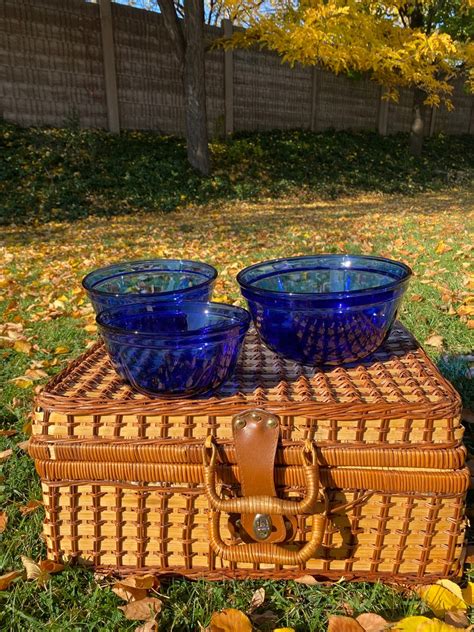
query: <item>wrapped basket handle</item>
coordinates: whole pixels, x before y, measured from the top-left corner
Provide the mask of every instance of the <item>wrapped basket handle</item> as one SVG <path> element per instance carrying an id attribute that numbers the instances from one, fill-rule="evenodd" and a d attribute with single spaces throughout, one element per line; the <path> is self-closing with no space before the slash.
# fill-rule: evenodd
<path id="1" fill-rule="evenodd" d="M 232 499 L 220 499 L 216 491 L 215 484 L 217 448 L 209 436 L 203 448 L 205 490 L 210 506 L 210 545 L 215 554 L 224 559 L 233 562 L 280 564 L 293 566 L 301 565 L 314 556 L 322 541 L 326 527 L 327 511 L 314 515 L 314 506 L 318 499 L 319 489 L 319 470 L 314 446 L 308 441 L 302 451 L 302 464 L 306 475 L 307 494 L 305 498 L 298 502 L 267 496 L 255 496 Z M 222 539 L 220 533 L 220 512 L 286 515 L 313 514 L 310 540 L 299 549 L 294 549 L 295 545 L 283 545 L 261 542 L 246 544 L 228 545 Z M 306 455 L 309 451 L 311 455 L 311 463 L 307 462 Z M 212 453 L 208 460 L 208 449 Z"/>
<path id="2" fill-rule="evenodd" d="M 210 543 L 213 550 L 216 554 L 226 560 L 233 562 L 262 563 L 289 565 L 294 566 L 303 564 L 314 556 L 322 541 L 326 525 L 326 514 L 313 514 L 310 540 L 300 550 L 291 550 L 281 545 L 261 542 L 246 544 L 228 545 L 223 542 L 219 530 L 220 512 L 214 511 L 211 516 L 210 523 Z"/>
<path id="3" fill-rule="evenodd" d="M 313 514 L 315 505 L 318 499 L 319 491 L 319 471 L 315 449 L 311 442 L 307 442 L 302 450 L 302 466 L 305 473 L 307 494 L 305 498 L 297 502 L 269 496 L 254 496 L 226 499 L 221 499 L 216 492 L 216 463 L 217 449 L 210 435 L 203 446 L 204 478 L 204 487 L 211 508 L 217 511 L 231 513 L 271 514 L 278 515 L 290 515 Z M 311 453 L 311 462 L 307 463 L 306 454 Z M 212 451 L 211 456 L 208 460 L 208 450 Z"/>

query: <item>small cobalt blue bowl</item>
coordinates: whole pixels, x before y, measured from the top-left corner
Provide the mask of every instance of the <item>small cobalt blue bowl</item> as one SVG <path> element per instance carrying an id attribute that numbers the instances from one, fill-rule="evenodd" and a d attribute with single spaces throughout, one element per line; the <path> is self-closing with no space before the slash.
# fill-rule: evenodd
<path id="1" fill-rule="evenodd" d="M 308 365 L 349 363 L 366 357 L 380 346 L 390 331 L 412 273 L 409 267 L 402 263 L 379 257 L 352 255 L 315 255 L 262 262 L 242 270 L 237 277 L 243 295 L 246 299 L 256 328 L 264 343 L 272 350 L 284 357 Z"/>
<path id="2" fill-rule="evenodd" d="M 184 301 L 180 303 L 145 303 L 121 306 L 101 312 L 96 319 L 101 334 L 112 362 L 118 373 L 136 389 L 147 394 L 173 397 L 190 397 L 209 393 L 218 388 L 231 374 L 234 368 L 242 341 L 250 323 L 250 314 L 243 308 L 217 303 Z"/>
<path id="3" fill-rule="evenodd" d="M 97 314 L 106 309 L 132 303 L 156 303 L 157 301 L 178 302 L 185 300 L 206 302 L 210 300 L 217 276 L 217 269 L 205 263 L 180 259 L 154 259 L 119 263 L 95 270 L 84 277 L 82 284 Z"/>

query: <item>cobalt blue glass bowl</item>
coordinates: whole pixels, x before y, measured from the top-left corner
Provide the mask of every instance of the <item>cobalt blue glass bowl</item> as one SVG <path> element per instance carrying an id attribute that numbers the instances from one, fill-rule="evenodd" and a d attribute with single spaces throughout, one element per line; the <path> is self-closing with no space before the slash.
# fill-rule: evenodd
<path id="1" fill-rule="evenodd" d="M 95 270 L 84 277 L 82 284 L 97 314 L 102 310 L 126 304 L 137 303 L 154 303 L 158 301 L 179 302 L 183 300 L 200 301 L 210 301 L 217 274 L 216 268 L 205 263 L 179 259 L 156 259 L 119 263 Z"/>
<path id="2" fill-rule="evenodd" d="M 412 272 L 409 267 L 402 263 L 378 257 L 351 255 L 315 255 L 262 262 L 242 270 L 237 277 L 243 295 L 246 299 L 256 328 L 264 343 L 271 349 L 285 358 L 309 365 L 349 363 L 364 358 L 376 350 L 387 336 L 394 321 Z"/>
<path id="3" fill-rule="evenodd" d="M 242 341 L 250 323 L 250 314 L 243 308 L 217 303 L 184 301 L 180 303 L 146 303 L 127 305 L 103 311 L 96 317 L 99 329 L 114 367 L 121 376 L 139 391 L 153 395 L 184 397 L 206 394 L 218 388 L 231 374 L 234 368 Z"/>

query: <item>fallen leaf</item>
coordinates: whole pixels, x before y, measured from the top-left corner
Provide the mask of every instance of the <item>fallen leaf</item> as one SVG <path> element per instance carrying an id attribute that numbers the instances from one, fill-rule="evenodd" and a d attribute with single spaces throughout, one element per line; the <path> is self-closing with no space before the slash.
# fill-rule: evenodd
<path id="1" fill-rule="evenodd" d="M 263 604 L 265 600 L 265 590 L 263 587 L 256 590 L 253 595 L 250 602 L 249 606 L 247 610 L 247 614 L 251 614 L 253 612 Z"/>
<path id="2" fill-rule="evenodd" d="M 23 575 L 23 571 L 12 571 L 10 572 L 0 576 L 0 592 L 1 590 L 5 590 L 8 588 L 12 581 L 13 581 L 17 578 Z"/>
<path id="3" fill-rule="evenodd" d="M 453 249 L 441 240 L 437 245 L 435 249 L 435 253 L 438 254 L 443 254 Z"/>
<path id="4" fill-rule="evenodd" d="M 55 349 L 54 354 L 57 355 L 65 354 L 70 352 L 70 351 L 69 347 L 65 346 L 57 346 Z"/>
<path id="5" fill-rule="evenodd" d="M 433 347 L 437 349 L 441 349 L 443 346 L 444 340 L 442 336 L 435 334 L 433 335 L 432 335 L 424 341 L 424 344 Z"/>
<path id="6" fill-rule="evenodd" d="M 446 612 L 454 610 L 466 610 L 467 606 L 462 596 L 459 586 L 448 580 L 442 580 L 443 584 L 439 583 L 420 588 L 417 592 L 421 598 L 437 617 L 444 617 Z"/>
<path id="7" fill-rule="evenodd" d="M 8 517 L 6 513 L 2 511 L 1 513 L 0 511 L 0 534 L 4 532 L 7 526 L 8 521 Z"/>
<path id="8" fill-rule="evenodd" d="M 16 446 L 18 448 L 26 452 L 28 452 L 29 444 L 29 440 L 25 440 L 25 441 L 17 443 Z"/>
<path id="9" fill-rule="evenodd" d="M 31 353 L 32 345 L 25 340 L 19 339 L 17 340 L 16 340 L 13 346 L 14 350 L 21 353 L 27 354 Z"/>
<path id="10" fill-rule="evenodd" d="M 252 632 L 252 626 L 250 621 L 244 613 L 238 610 L 232 608 L 213 613 L 209 628 L 210 632 Z"/>
<path id="11" fill-rule="evenodd" d="M 0 463 L 4 462 L 10 458 L 13 453 L 13 450 L 11 449 L 7 449 L 3 451 L 0 451 Z"/>
<path id="12" fill-rule="evenodd" d="M 50 574 L 54 574 L 63 571 L 65 567 L 63 564 L 55 562 L 51 560 L 46 559 L 39 562 L 39 566 L 41 571 L 45 571 Z"/>
<path id="13" fill-rule="evenodd" d="M 146 574 L 142 575 L 130 575 L 123 579 L 120 583 L 126 586 L 139 589 L 143 589 L 147 590 L 152 588 L 156 588 L 159 583 L 157 579 L 154 575 L 150 574 Z"/>
<path id="14" fill-rule="evenodd" d="M 388 622 L 382 617 L 374 613 L 366 613 L 358 616 L 356 620 L 362 627 L 366 632 L 382 632 L 388 628 Z"/>
<path id="15" fill-rule="evenodd" d="M 451 592 L 457 597 L 461 600 L 463 600 L 462 591 L 460 586 L 454 582 L 448 579 L 441 579 L 436 582 L 436 585 L 438 585 L 442 586 Z"/>
<path id="16" fill-rule="evenodd" d="M 287 628 L 277 628 L 272 631 L 274 632 L 295 632 L 294 628 L 290 628 L 286 627 Z"/>
<path id="17" fill-rule="evenodd" d="M 19 388 L 24 389 L 31 388 L 29 387 L 33 386 L 33 381 L 29 378 L 24 376 L 20 376 L 10 380 L 11 384 L 12 383 Z"/>
<path id="18" fill-rule="evenodd" d="M 117 582 L 112 588 L 112 591 L 121 599 L 128 602 L 139 601 L 147 597 L 147 589 L 140 589 L 125 585 L 121 582 Z"/>
<path id="19" fill-rule="evenodd" d="M 469 581 L 466 587 L 462 589 L 462 595 L 463 599 L 468 606 L 473 606 L 474 604 L 474 583 L 470 582 Z"/>
<path id="20" fill-rule="evenodd" d="M 410 300 L 413 302 L 421 302 L 425 299 L 424 298 L 422 295 L 418 294 L 413 294 L 410 296 Z"/>
<path id="21" fill-rule="evenodd" d="M 456 628 L 437 619 L 432 619 L 422 616 L 414 616 L 412 617 L 408 617 L 394 624 L 390 629 L 391 632 L 459 632 L 459 628 Z"/>
<path id="22" fill-rule="evenodd" d="M 13 436 L 17 434 L 17 430 L 13 429 L 1 429 L 0 432 L 0 436 L 4 436 L 8 437 Z"/>
<path id="23" fill-rule="evenodd" d="M 162 601 L 154 597 L 146 597 L 137 601 L 132 601 L 124 606 L 119 606 L 119 609 L 123 612 L 126 619 L 131 620 L 153 620 L 156 615 L 160 612 L 162 605 Z"/>
<path id="24" fill-rule="evenodd" d="M 48 375 L 44 370 L 38 369 L 28 369 L 25 373 L 24 377 L 28 379 L 28 378 L 34 381 L 48 377 Z"/>
<path id="25" fill-rule="evenodd" d="M 26 572 L 27 579 L 37 580 L 38 585 L 43 586 L 50 578 L 50 573 L 46 570 L 41 569 L 39 564 L 35 562 L 31 559 L 25 556 L 21 556 L 21 560 L 25 568 Z"/>
<path id="26" fill-rule="evenodd" d="M 299 577 L 294 580 L 297 584 L 298 583 L 305 585 L 309 585 L 309 586 L 318 584 L 318 582 L 313 576 L 309 575 L 304 575 L 300 577 Z"/>
<path id="27" fill-rule="evenodd" d="M 328 627 L 327 632 L 364 632 L 364 628 L 354 619 L 350 617 L 338 616 L 329 616 L 328 621 Z"/>
<path id="28" fill-rule="evenodd" d="M 446 623 L 454 627 L 463 629 L 469 627 L 469 621 L 467 617 L 465 612 L 461 610 L 453 611 L 447 612 L 444 619 L 445 623 Z"/>
<path id="29" fill-rule="evenodd" d="M 40 507 L 43 506 L 43 502 L 35 499 L 36 500 L 30 500 L 26 505 L 19 507 L 19 509 L 20 513 L 24 516 L 29 514 L 33 512 Z"/>
<path id="30" fill-rule="evenodd" d="M 84 327 L 85 331 L 89 333 L 93 333 L 97 332 L 97 326 L 93 324 L 89 324 Z"/>

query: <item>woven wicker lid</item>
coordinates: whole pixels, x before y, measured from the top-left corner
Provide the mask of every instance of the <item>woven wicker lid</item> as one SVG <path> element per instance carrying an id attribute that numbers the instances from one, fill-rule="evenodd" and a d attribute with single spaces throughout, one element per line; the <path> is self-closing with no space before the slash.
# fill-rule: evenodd
<path id="1" fill-rule="evenodd" d="M 247 335 L 234 375 L 213 397 L 193 399 L 174 399 L 152 398 L 137 392 L 117 375 L 111 365 L 103 345 L 99 342 L 46 385 L 36 401 L 41 410 L 69 414 L 220 414 L 238 412 L 244 407 L 255 406 L 272 409 L 275 413 L 309 415 L 319 418 L 357 418 L 362 414 L 373 416 L 390 413 L 393 417 L 407 416 L 439 418 L 457 416 L 460 411 L 460 398 L 452 386 L 446 381 L 409 332 L 398 323 L 386 341 L 378 351 L 359 363 L 345 366 L 321 368 L 304 366 L 280 358 L 263 345 L 253 330 Z"/>
<path id="2" fill-rule="evenodd" d="M 276 462 L 282 465 L 296 465 L 300 462 L 298 445 L 310 438 L 316 445 L 321 466 L 457 469 L 463 466 L 465 458 L 460 417 L 460 399 L 453 387 L 446 381 L 406 329 L 397 325 L 381 349 L 370 358 L 351 366 L 322 369 L 302 366 L 282 360 L 265 347 L 253 331 L 247 335 L 234 377 L 213 397 L 188 400 L 166 400 L 148 397 L 135 391 L 120 379 L 113 369 L 102 344 L 97 344 L 48 384 L 38 398 L 29 451 L 34 458 L 67 462 L 192 463 L 201 464 L 203 442 L 209 434 L 219 443 L 222 462 L 236 463 L 232 432 L 232 416 L 252 408 L 265 409 L 277 414 L 280 420 L 280 442 Z"/>

